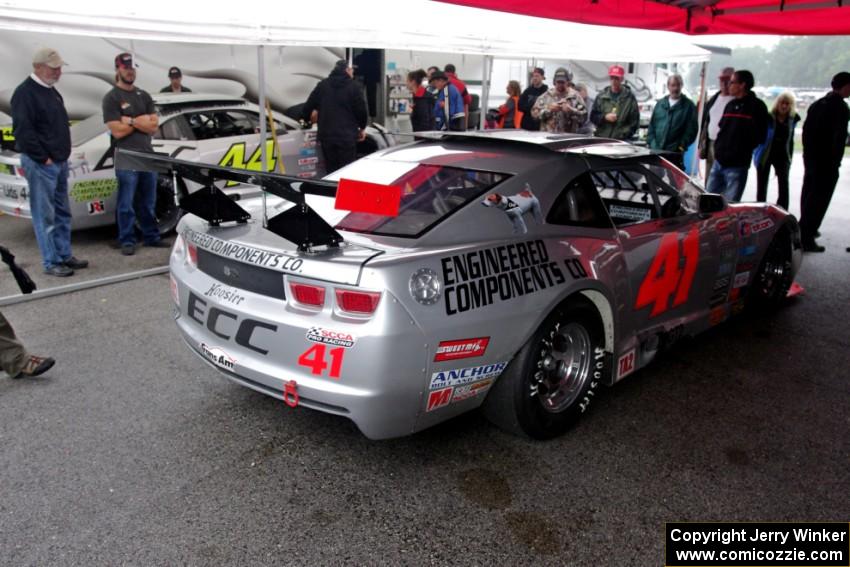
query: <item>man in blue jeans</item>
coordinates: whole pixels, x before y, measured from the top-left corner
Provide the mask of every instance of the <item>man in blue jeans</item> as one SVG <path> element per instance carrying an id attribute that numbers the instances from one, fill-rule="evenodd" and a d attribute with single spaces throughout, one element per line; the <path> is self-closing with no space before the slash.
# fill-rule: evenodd
<path id="1" fill-rule="evenodd" d="M 746 70 L 739 70 L 734 72 L 729 84 L 729 92 L 734 98 L 727 103 L 719 123 L 719 132 L 714 145 L 714 163 L 708 177 L 707 191 L 711 193 L 723 194 L 730 203 L 740 201 L 745 188 L 754 149 L 765 141 L 769 117 L 766 105 L 751 92 L 755 82 L 752 73 Z"/>
<path id="2" fill-rule="evenodd" d="M 148 93 L 134 86 L 136 71 L 131 53 L 120 53 L 115 59 L 117 85 L 104 96 L 102 103 L 103 119 L 111 133 L 114 146 L 118 149 L 152 152 L 151 137 L 158 129 L 158 118 L 152 99 Z M 169 247 L 168 243 L 160 239 L 155 213 L 157 173 L 130 169 L 118 151 L 115 158 L 115 170 L 118 183 L 117 214 L 121 251 L 123 255 L 134 255 L 136 247 L 135 223 L 137 214 L 144 244 L 151 247 Z"/>
<path id="3" fill-rule="evenodd" d="M 44 47 L 33 55 L 33 73 L 16 88 L 11 100 L 11 110 L 16 147 L 21 154 L 21 162 L 28 185 L 33 226 L 41 255 L 45 273 L 53 276 L 66 277 L 72 275 L 75 269 L 87 268 L 88 262 L 74 257 L 71 252 L 70 237 L 71 216 L 68 198 L 68 159 L 71 149 L 71 143 L 68 116 L 62 96 L 54 87 L 61 75 L 64 62 L 56 50 Z"/>

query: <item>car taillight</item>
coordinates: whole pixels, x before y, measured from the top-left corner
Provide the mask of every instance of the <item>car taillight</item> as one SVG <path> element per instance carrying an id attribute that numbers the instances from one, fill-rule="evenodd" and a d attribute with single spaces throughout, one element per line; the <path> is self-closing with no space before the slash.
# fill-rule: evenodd
<path id="1" fill-rule="evenodd" d="M 25 175 L 23 167 L 19 166 L 15 166 L 15 172 L 17 176 L 22 178 L 26 176 Z"/>
<path id="2" fill-rule="evenodd" d="M 188 250 L 187 258 L 190 265 L 197 268 L 198 263 L 198 259 L 197 246 L 191 243 L 187 243 L 187 252 Z"/>
<path id="3" fill-rule="evenodd" d="M 376 310 L 381 297 L 381 293 L 340 289 L 335 290 L 337 304 L 342 311 L 359 314 L 372 314 Z"/>
<path id="4" fill-rule="evenodd" d="M 290 282 L 290 290 L 295 301 L 301 304 L 314 307 L 323 307 L 325 299 L 325 291 L 324 287 L 300 283 Z"/>
<path id="5" fill-rule="evenodd" d="M 170 275 L 170 282 L 171 292 L 172 298 L 175 304 L 179 306 L 179 290 L 178 285 L 173 275 Z"/>

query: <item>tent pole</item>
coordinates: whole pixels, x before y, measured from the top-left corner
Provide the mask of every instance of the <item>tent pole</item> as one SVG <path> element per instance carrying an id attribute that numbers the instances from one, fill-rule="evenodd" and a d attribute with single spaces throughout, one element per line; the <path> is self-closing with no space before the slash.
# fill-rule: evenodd
<path id="1" fill-rule="evenodd" d="M 706 98 L 705 85 L 708 61 L 704 61 L 701 66 L 700 79 L 700 87 L 698 103 L 698 123 L 697 144 L 692 161 L 692 166 L 691 171 L 696 171 L 697 176 L 699 176 L 699 164 L 700 160 L 699 153 L 699 142 L 701 134 L 701 128 Z M 705 180 L 707 184 L 708 173 L 707 170 Z"/>
<path id="2" fill-rule="evenodd" d="M 264 45 L 259 45 L 257 49 L 258 65 L 258 88 L 260 127 L 261 169 L 264 172 L 267 168 L 267 156 L 266 147 L 267 127 L 264 111 L 266 103 L 265 88 L 265 76 Z M 262 190 L 262 197 L 263 219 L 263 226 L 266 227 L 268 223 L 266 204 L 266 191 Z"/>
<path id="3" fill-rule="evenodd" d="M 484 130 L 487 112 L 489 104 L 490 79 L 492 75 L 492 71 L 493 57 L 485 54 L 484 59 L 482 85 L 482 96 L 479 121 L 479 129 Z"/>

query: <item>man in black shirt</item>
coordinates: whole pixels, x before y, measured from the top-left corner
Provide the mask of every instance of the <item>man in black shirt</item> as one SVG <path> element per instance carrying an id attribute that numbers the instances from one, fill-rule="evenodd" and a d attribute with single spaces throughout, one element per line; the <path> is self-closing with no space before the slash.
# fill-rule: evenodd
<path id="1" fill-rule="evenodd" d="M 803 157 L 805 169 L 801 197 L 801 212 L 800 225 L 803 250 L 810 252 L 823 252 L 826 248 L 816 243 L 815 238 L 827 210 L 839 176 L 839 170 L 844 152 L 850 110 L 844 100 L 850 95 L 850 72 L 840 72 L 834 76 L 831 83 L 832 91 L 812 104 L 808 109 L 803 128 Z"/>
<path id="2" fill-rule="evenodd" d="M 545 72 L 543 68 L 537 67 L 532 71 L 531 83 L 522 93 L 519 98 L 518 108 L 523 114 L 521 122 L 521 128 L 527 130 L 540 131 L 540 121 L 532 116 L 532 110 L 537 98 L 548 91 L 548 86 L 542 82 L 545 78 Z"/>
<path id="3" fill-rule="evenodd" d="M 765 141 L 769 119 L 766 106 L 752 91 L 754 80 L 752 73 L 746 70 L 738 70 L 733 73 L 729 88 L 733 99 L 727 103 L 719 123 L 720 130 L 714 145 L 714 162 L 708 178 L 707 191 L 711 193 L 723 194 L 729 202 L 739 202 L 743 194 L 754 149 Z"/>
<path id="4" fill-rule="evenodd" d="M 356 160 L 356 143 L 366 139 L 365 130 L 368 118 L 366 110 L 366 103 L 360 87 L 353 79 L 353 70 L 346 60 L 339 60 L 327 78 L 320 81 L 311 93 L 302 110 L 302 120 L 309 122 L 313 111 L 318 111 L 318 140 L 321 146 L 325 161 L 325 168 L 328 174 Z"/>
<path id="5" fill-rule="evenodd" d="M 102 104 L 103 118 L 112 135 L 114 146 L 118 149 L 152 152 L 151 137 L 158 129 L 158 118 L 152 99 L 148 93 L 134 86 L 136 72 L 131 53 L 122 53 L 115 57 L 118 84 L 104 96 Z M 117 215 L 121 252 L 125 255 L 134 255 L 136 246 L 135 223 L 137 214 L 145 246 L 166 247 L 170 245 L 160 238 L 155 213 L 157 173 L 150 171 L 129 170 L 129 164 L 125 164 L 119 152 L 115 153 L 115 171 L 118 182 Z M 138 211 L 134 210 L 134 201 L 139 207 Z"/>
<path id="6" fill-rule="evenodd" d="M 28 185 L 33 226 L 41 255 L 45 274 L 62 277 L 73 275 L 74 270 L 88 267 L 88 261 L 76 259 L 71 253 L 70 238 L 71 216 L 68 197 L 68 160 L 71 150 L 69 122 L 63 99 L 54 86 L 61 76 L 64 62 L 56 50 L 44 47 L 35 53 L 33 59 L 33 73 L 16 88 L 11 100 L 11 110 L 16 148 L 21 154 L 21 162 Z"/>
<path id="7" fill-rule="evenodd" d="M 189 88 L 182 85 L 182 72 L 178 67 L 174 66 L 169 69 L 168 76 L 171 83 L 160 90 L 160 93 L 186 93 L 193 92 Z"/>

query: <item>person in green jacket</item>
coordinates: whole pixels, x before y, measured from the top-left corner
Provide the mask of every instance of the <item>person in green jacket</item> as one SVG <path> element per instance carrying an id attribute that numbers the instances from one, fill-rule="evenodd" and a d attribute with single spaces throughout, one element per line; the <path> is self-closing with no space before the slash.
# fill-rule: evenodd
<path id="1" fill-rule="evenodd" d="M 623 84 L 625 71 L 621 65 L 612 65 L 609 69 L 610 86 L 601 91 L 596 97 L 591 115 L 591 121 L 597 126 L 595 136 L 624 140 L 631 139 L 635 134 L 639 126 L 640 115 L 637 101 L 629 88 Z"/>
<path id="2" fill-rule="evenodd" d="M 698 130 L 697 110 L 695 104 L 686 96 L 682 94 L 683 79 L 679 74 L 673 74 L 668 77 L 667 86 L 669 95 L 658 100 L 653 111 L 649 124 L 647 140 L 650 149 L 675 152 L 675 155 L 664 156 L 680 168 L 684 169 L 683 154 L 696 138 Z"/>

